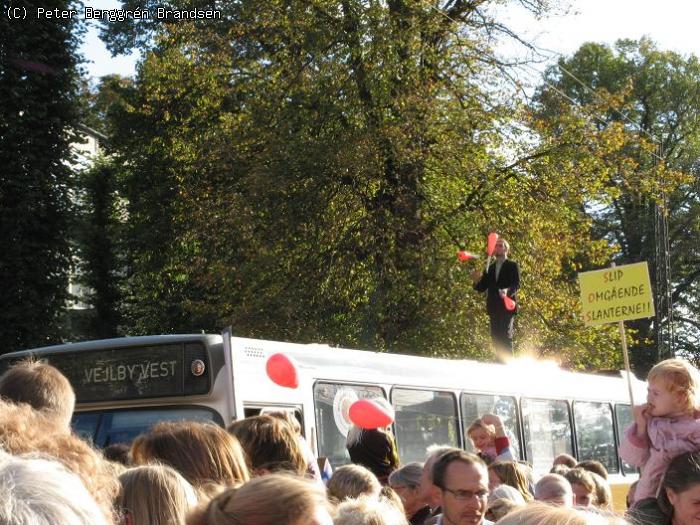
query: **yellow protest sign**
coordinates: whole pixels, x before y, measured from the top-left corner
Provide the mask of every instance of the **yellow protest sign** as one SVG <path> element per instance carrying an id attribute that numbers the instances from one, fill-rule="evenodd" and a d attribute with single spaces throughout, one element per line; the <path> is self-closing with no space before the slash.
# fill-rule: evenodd
<path id="1" fill-rule="evenodd" d="M 647 262 L 642 262 L 599 270 L 579 273 L 579 280 L 584 324 L 590 326 L 604 324 L 619 321 L 650 317 L 655 315 L 652 293 Z"/>

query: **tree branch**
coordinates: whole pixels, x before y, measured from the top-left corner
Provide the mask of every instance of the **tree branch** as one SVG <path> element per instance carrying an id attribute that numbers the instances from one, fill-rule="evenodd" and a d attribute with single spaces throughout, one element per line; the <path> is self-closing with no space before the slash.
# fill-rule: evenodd
<path id="1" fill-rule="evenodd" d="M 672 302 L 676 302 L 679 298 L 681 294 L 685 292 L 700 276 L 700 266 L 699 266 L 682 280 L 675 288 L 672 294 L 671 298 Z"/>

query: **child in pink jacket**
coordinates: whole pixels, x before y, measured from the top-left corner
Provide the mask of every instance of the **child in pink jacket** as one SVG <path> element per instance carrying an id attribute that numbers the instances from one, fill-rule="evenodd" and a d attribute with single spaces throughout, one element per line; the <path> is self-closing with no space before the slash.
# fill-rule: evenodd
<path id="1" fill-rule="evenodd" d="M 696 397 L 698 386 L 698 371 L 691 365 L 681 359 L 671 359 L 660 362 L 652 368 L 648 376 L 648 388 L 647 403 L 633 408 L 635 423 L 625 430 L 625 438 L 620 447 L 620 456 L 630 464 L 641 467 L 641 475 L 634 493 L 632 507 L 638 507 L 642 500 L 653 498 L 654 502 L 646 502 L 645 505 L 653 505 L 667 466 L 673 458 L 685 452 L 700 450 L 700 421 Z"/>
<path id="2" fill-rule="evenodd" d="M 490 464 L 495 461 L 516 460 L 517 456 L 511 446 L 505 430 L 504 425 L 500 417 L 494 414 L 485 414 L 473 422 L 466 431 L 478 456 L 488 464 Z"/>

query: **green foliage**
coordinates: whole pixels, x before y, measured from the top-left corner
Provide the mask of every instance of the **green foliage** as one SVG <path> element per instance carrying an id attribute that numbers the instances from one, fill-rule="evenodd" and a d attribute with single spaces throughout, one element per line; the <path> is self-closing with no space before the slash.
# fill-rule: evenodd
<path id="1" fill-rule="evenodd" d="M 86 320 L 87 324 L 83 337 L 90 339 L 108 338 L 120 335 L 120 327 L 122 323 L 122 284 L 126 267 L 125 251 L 123 245 L 125 223 L 126 221 L 125 204 L 118 193 L 122 175 L 118 166 L 109 157 L 96 160 L 90 169 L 80 172 L 78 176 L 78 218 L 76 230 L 77 281 L 90 291 L 89 295 L 81 299 L 91 307 Z"/>
<path id="2" fill-rule="evenodd" d="M 96 86 L 91 86 L 85 79 L 81 88 L 81 98 L 80 102 L 81 112 L 80 119 L 81 123 L 102 134 L 111 135 L 112 131 L 109 126 L 111 121 L 110 112 L 120 103 L 120 93 L 132 84 L 132 79 L 116 75 L 107 75 L 100 78 Z M 101 146 L 109 148 L 109 144 L 107 143 Z"/>
<path id="3" fill-rule="evenodd" d="M 129 289 L 128 308 L 133 333 L 214 330 L 230 323 L 239 335 L 298 341 L 325 341 L 340 345 L 414 353 L 491 358 L 483 297 L 472 291 L 468 265 L 457 263 L 455 253 L 460 246 L 481 252 L 486 232 L 495 228 L 511 241 L 524 275 L 518 330 L 523 351 L 530 345 L 575 367 L 619 367 L 613 331 L 585 331 L 576 315 L 576 272 L 586 265 L 602 264 L 608 256 L 607 246 L 593 239 L 584 209 L 585 196 L 596 192 L 605 167 L 577 145 L 588 129 L 573 117 L 564 123 L 569 141 L 543 140 L 534 149 L 506 139 L 505 128 L 528 117 L 491 81 L 483 21 L 472 5 L 457 2 L 447 18 L 428 2 L 363 3 L 345 0 L 306 3 L 246 2 L 236 4 L 227 23 L 207 30 L 187 22 L 158 29 L 153 49 L 143 58 L 134 87 L 122 87 L 118 109 L 112 113 L 115 152 L 128 171 L 125 186 L 128 208 Z M 581 180 L 580 166 L 591 165 L 592 173 Z"/>
<path id="4" fill-rule="evenodd" d="M 3 352 L 57 341 L 61 334 L 61 318 L 65 308 L 70 257 L 68 240 L 71 206 L 72 170 L 67 163 L 71 158 L 69 147 L 76 119 L 77 76 L 76 63 L 77 28 L 69 20 L 64 23 L 28 16 L 26 20 L 11 20 L 4 16 L 9 4 L 3 1 L 0 22 L 0 183 L 0 273 L 3 289 L 0 305 L 0 346 Z M 38 6 L 34 1 L 12 2 L 12 7 L 24 7 L 31 13 Z M 55 1 L 41 4 L 45 8 L 68 8 L 68 2 Z"/>
<path id="5" fill-rule="evenodd" d="M 560 67 L 554 66 L 548 71 L 547 81 L 588 109 L 592 131 L 591 136 L 608 134 L 607 148 L 590 150 L 606 168 L 607 176 L 601 180 L 600 195 L 592 194 L 586 210 L 592 221 L 594 234 L 614 246 L 617 253 L 613 259 L 619 263 L 648 261 L 653 280 L 656 266 L 655 256 L 654 209 L 657 204 L 662 204 L 667 215 L 671 258 L 672 288 L 679 351 L 696 359 L 699 330 L 697 292 L 700 281 L 700 244 L 698 240 L 700 188 L 697 164 L 700 126 L 700 65 L 696 57 L 684 57 L 672 52 L 659 51 L 648 39 L 637 41 L 621 40 L 613 48 L 600 44 L 586 43 L 571 58 L 560 61 Z M 656 351 L 657 333 L 652 318 L 629 322 L 635 333 L 631 359 L 639 372 L 645 373 L 659 357 Z M 559 137 L 561 115 L 570 111 L 555 92 L 546 85 L 540 89 L 538 113 L 550 132 Z M 665 313 L 667 304 L 663 302 L 655 307 Z M 596 89 L 584 89 L 579 81 Z M 662 320 L 665 326 L 669 321 L 665 315 Z"/>

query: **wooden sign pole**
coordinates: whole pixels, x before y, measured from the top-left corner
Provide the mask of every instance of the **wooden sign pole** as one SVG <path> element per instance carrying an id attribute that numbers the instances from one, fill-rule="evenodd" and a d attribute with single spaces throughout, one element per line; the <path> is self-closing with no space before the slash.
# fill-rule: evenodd
<path id="1" fill-rule="evenodd" d="M 631 407 L 634 407 L 634 400 L 632 384 L 632 375 L 629 360 L 628 350 L 627 346 L 625 329 L 623 320 L 619 320 L 618 323 L 622 346 L 623 352 L 624 363 L 627 377 L 627 382 L 629 395 L 630 399 Z M 617 264 L 612 263 L 611 267 L 615 268 Z"/>

